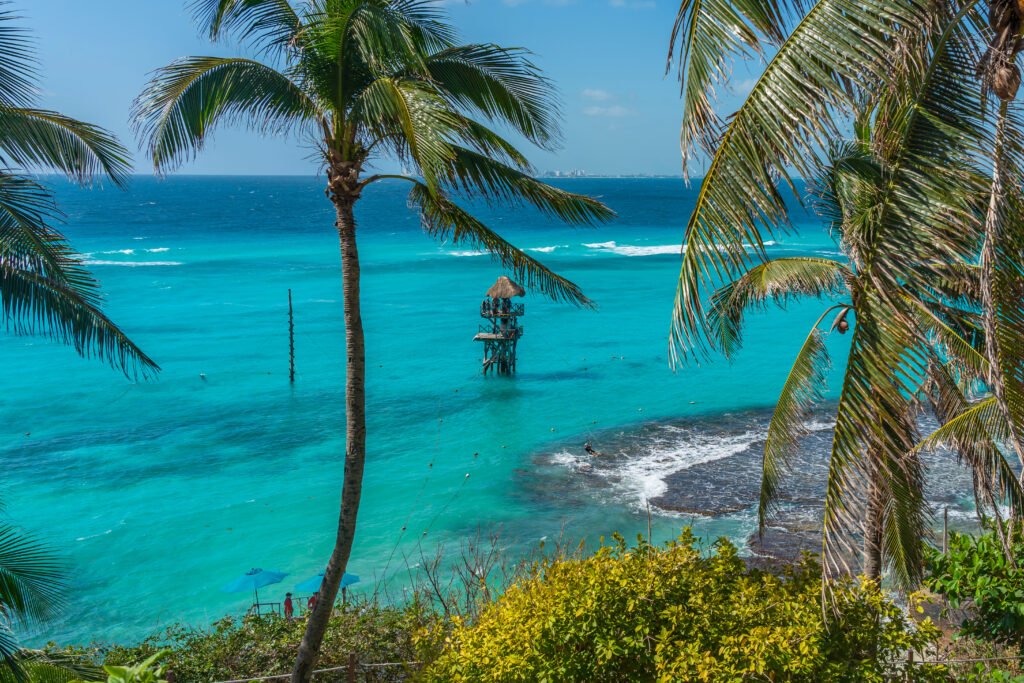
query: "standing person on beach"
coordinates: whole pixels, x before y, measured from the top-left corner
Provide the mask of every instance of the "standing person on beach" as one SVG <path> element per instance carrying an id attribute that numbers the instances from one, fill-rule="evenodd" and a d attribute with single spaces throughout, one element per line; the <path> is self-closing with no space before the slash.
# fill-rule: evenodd
<path id="1" fill-rule="evenodd" d="M 185 57 L 157 71 L 133 107 L 133 118 L 157 173 L 167 173 L 202 150 L 219 124 L 241 124 L 275 137 L 290 132 L 319 152 L 341 252 L 346 361 L 344 471 L 336 536 L 319 597 L 307 624 L 292 674 L 293 683 L 309 682 L 353 546 L 366 456 L 366 369 L 355 207 L 365 191 L 378 181 L 408 183 L 408 205 L 417 210 L 425 233 L 437 239 L 489 252 L 517 280 L 558 301 L 593 306 L 580 289 L 504 239 L 455 200 L 469 196 L 512 207 L 531 206 L 548 218 L 574 225 L 595 225 L 612 219 L 614 212 L 597 200 L 543 183 L 524 154 L 488 126 L 501 125 L 542 149 L 554 150 L 560 137 L 557 100 L 552 85 L 532 62 L 528 51 L 486 43 L 461 45 L 440 3 L 429 0 L 323 0 L 308 3 L 285 0 L 192 0 L 190 4 L 201 27 L 216 41 L 230 33 L 268 61 L 217 56 Z M 408 173 L 381 173 L 370 169 L 392 166 L 409 169 Z"/>
<path id="2" fill-rule="evenodd" d="M 292 620 L 294 613 L 294 607 L 292 599 L 292 594 L 288 591 L 285 598 L 283 608 L 284 606 L 284 616 L 288 621 Z"/>

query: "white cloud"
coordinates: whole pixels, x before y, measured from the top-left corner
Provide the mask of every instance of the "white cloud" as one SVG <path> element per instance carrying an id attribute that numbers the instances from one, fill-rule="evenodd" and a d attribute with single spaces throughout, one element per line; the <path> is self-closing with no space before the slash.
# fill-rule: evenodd
<path id="1" fill-rule="evenodd" d="M 613 95 L 609 92 L 605 90 L 593 88 L 587 88 L 582 91 L 582 96 L 586 99 L 603 102 L 613 99 Z"/>
<path id="2" fill-rule="evenodd" d="M 632 115 L 633 111 L 621 105 L 611 105 L 607 106 L 592 106 L 584 108 L 583 113 L 588 116 L 614 118 L 620 118 Z"/>
<path id="3" fill-rule="evenodd" d="M 757 79 L 753 78 L 749 78 L 730 84 L 730 91 L 737 95 L 744 96 L 750 92 L 753 87 L 757 82 Z"/>

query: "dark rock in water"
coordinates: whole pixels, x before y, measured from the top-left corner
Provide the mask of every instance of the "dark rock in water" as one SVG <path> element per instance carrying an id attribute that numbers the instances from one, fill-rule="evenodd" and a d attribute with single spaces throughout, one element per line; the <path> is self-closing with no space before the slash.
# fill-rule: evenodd
<path id="1" fill-rule="evenodd" d="M 746 542 L 751 554 L 747 561 L 749 566 L 766 569 L 771 569 L 785 563 L 789 563 L 799 559 L 803 552 L 820 553 L 821 547 L 822 506 L 803 505 L 783 509 L 765 530 L 763 534 L 752 534 Z"/>

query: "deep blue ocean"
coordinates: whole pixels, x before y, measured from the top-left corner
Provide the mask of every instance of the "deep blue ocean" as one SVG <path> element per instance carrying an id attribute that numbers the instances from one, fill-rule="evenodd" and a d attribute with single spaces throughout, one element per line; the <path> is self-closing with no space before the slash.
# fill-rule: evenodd
<path id="1" fill-rule="evenodd" d="M 250 596 L 221 592 L 221 586 L 254 566 L 290 572 L 288 579 L 263 594 L 273 600 L 323 567 L 334 537 L 342 470 L 344 357 L 339 252 L 322 180 L 314 177 L 138 177 L 128 190 L 83 189 L 52 181 L 67 217 L 63 229 L 104 287 L 107 311 L 164 369 L 155 381 L 134 383 L 108 367 L 39 338 L 0 336 L 5 513 L 66 555 L 71 589 L 66 613 L 33 641 L 85 642 L 134 640 L 177 620 L 199 626 L 248 607 Z M 500 529 L 502 544 L 513 555 L 559 535 L 592 543 L 618 530 L 628 538 L 647 529 L 647 506 L 685 469 L 758 448 L 767 415 L 799 346 L 823 305 L 814 301 L 751 315 L 740 356 L 672 370 L 667 361 L 667 338 L 683 231 L 697 189 L 677 179 L 573 179 L 558 184 L 602 199 L 620 214 L 615 222 L 597 229 L 566 229 L 526 209 L 478 207 L 480 217 L 506 237 L 580 285 L 600 308 L 589 312 L 528 295 L 516 378 L 481 377 L 477 330 L 481 297 L 503 270 L 487 256 L 425 237 L 399 183 L 374 185 L 358 206 L 368 370 L 368 456 L 363 503 L 350 571 L 363 577 L 354 591 L 369 595 L 385 584 L 400 595 L 416 562 L 442 542 L 452 548 L 479 530 Z M 685 523 L 707 536 L 727 535 L 742 544 L 755 525 L 752 507 L 704 517 L 653 506 L 654 541 L 672 538 Z M 837 246 L 816 217 L 800 213 L 796 233 L 776 237 L 772 254 L 837 254 Z M 287 289 L 294 296 L 297 380 L 288 382 Z M 588 440 L 611 456 L 596 471 L 587 464 L 581 445 Z M 837 373 L 844 358 L 841 339 L 835 348 Z"/>

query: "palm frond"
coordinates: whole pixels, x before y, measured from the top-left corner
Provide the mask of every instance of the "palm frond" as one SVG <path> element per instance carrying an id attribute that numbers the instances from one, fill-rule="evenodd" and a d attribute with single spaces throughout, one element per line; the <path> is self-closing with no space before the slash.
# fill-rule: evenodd
<path id="1" fill-rule="evenodd" d="M 712 156 L 720 131 L 721 121 L 713 107 L 714 87 L 725 87 L 731 72 L 730 59 L 750 57 L 764 52 L 762 42 L 777 44 L 783 40 L 784 31 L 780 5 L 773 0 L 682 0 L 673 26 L 669 43 L 666 72 L 670 72 L 676 56 L 676 44 L 679 43 L 678 74 L 683 102 L 683 113 L 680 140 L 684 174 L 696 147 Z"/>
<path id="2" fill-rule="evenodd" d="M 455 149 L 451 142 L 452 132 L 460 126 L 460 118 L 450 110 L 437 92 L 422 82 L 385 77 L 376 80 L 362 92 L 349 114 L 350 120 L 366 127 L 379 142 L 389 145 L 393 154 L 402 162 L 414 164 L 429 186 L 435 186 L 455 158 Z"/>
<path id="3" fill-rule="evenodd" d="M 102 668 L 94 665 L 80 657 L 61 653 L 19 648 L 14 648 L 7 666 L 0 666 L 0 683 L 72 683 L 76 681 L 99 681 L 106 680 L 106 676 Z M 4 645 L 0 645 L 1 652 Z"/>
<path id="4" fill-rule="evenodd" d="M 788 213 L 777 184 L 791 185 L 793 177 L 812 177 L 820 164 L 820 154 L 838 134 L 841 112 L 850 110 L 850 92 L 871 91 L 890 76 L 894 37 L 900 33 L 899 27 L 930 25 L 935 8 L 930 0 L 867 0 L 818 0 L 781 45 L 721 137 L 697 197 L 686 230 L 683 257 L 670 335 L 670 354 L 676 364 L 691 355 L 707 352 L 702 294 L 716 280 L 731 280 L 749 265 L 748 244 L 753 246 L 755 257 L 763 258 L 765 235 L 787 228 Z"/>
<path id="5" fill-rule="evenodd" d="M 10 2 L 0 2 L 0 106 L 9 107 L 28 107 L 35 101 L 37 92 L 35 82 L 38 75 L 37 66 L 33 43 L 27 30 L 16 24 L 19 18 L 13 11 L 6 9 Z"/>
<path id="6" fill-rule="evenodd" d="M 56 557 L 48 546 L 6 523 L 0 523 L 0 599 L 8 620 L 20 624 L 35 624 L 50 617 L 63 605 L 63 592 L 65 588 L 64 563 Z"/>
<path id="7" fill-rule="evenodd" d="M 783 307 L 792 298 L 804 296 L 820 297 L 839 294 L 846 289 L 846 281 L 853 276 L 846 266 L 834 260 L 815 257 L 793 257 L 774 259 L 755 265 L 734 281 L 720 288 L 712 295 L 710 308 L 708 312 L 708 323 L 716 348 L 729 358 L 740 348 L 742 340 L 742 325 L 744 312 L 749 308 L 763 308 L 770 300 Z"/>
<path id="8" fill-rule="evenodd" d="M 777 507 L 777 496 L 782 476 L 789 467 L 790 460 L 799 439 L 807 434 L 806 421 L 810 416 L 812 408 L 821 400 L 825 386 L 830 359 L 823 335 L 818 327 L 833 307 L 825 311 L 815 323 L 798 353 L 781 391 L 769 425 L 764 449 L 758 511 L 759 531 L 763 532 L 764 528 Z"/>
<path id="9" fill-rule="evenodd" d="M 540 147 L 550 150 L 559 138 L 558 121 L 559 111 L 552 84 L 528 58 L 530 53 L 524 50 L 503 48 L 492 44 L 476 44 L 452 47 L 429 56 L 425 61 L 427 74 L 445 98 L 458 108 L 483 115 L 488 121 L 506 124 Z"/>
<path id="10" fill-rule="evenodd" d="M 410 204 L 419 210 L 424 229 L 431 237 L 457 245 L 462 245 L 488 252 L 507 270 L 513 274 L 514 279 L 528 289 L 536 290 L 555 301 L 564 301 L 586 307 L 594 306 L 577 285 L 558 275 L 533 258 L 514 246 L 444 195 L 435 192 L 425 184 L 409 179 L 414 185 L 409 196 Z"/>
<path id="11" fill-rule="evenodd" d="M 826 489 L 822 561 L 826 575 L 851 572 L 850 557 L 854 553 L 867 492 L 873 487 L 881 487 L 881 500 L 885 509 L 883 547 L 898 584 L 911 587 L 921 576 L 919 539 L 926 533 L 929 513 L 923 494 L 923 471 L 916 455 L 909 455 L 917 441 L 915 390 L 923 383 L 929 354 L 915 328 L 905 325 L 905 316 L 872 292 L 865 292 L 860 304 L 837 413 Z M 915 547 L 902 545 L 911 538 Z"/>
<path id="12" fill-rule="evenodd" d="M 157 71 L 146 90 L 133 103 L 132 118 L 136 131 L 145 142 L 157 172 L 165 172 L 194 157 L 203 147 L 216 125 L 242 123 L 263 133 L 274 134 L 315 125 L 319 122 L 319 107 L 295 82 L 269 66 L 248 59 L 213 57 L 192 57 L 179 60 Z"/>
<path id="13" fill-rule="evenodd" d="M 611 220 L 615 215 L 613 211 L 600 202 L 589 197 L 565 191 L 543 182 L 521 171 L 505 165 L 488 156 L 460 147 L 452 147 L 453 159 L 444 171 L 443 183 L 448 187 L 470 196 L 480 196 L 489 201 L 514 205 L 526 202 L 545 214 L 569 224 L 592 225 Z"/>
<path id="14" fill-rule="evenodd" d="M 86 182 L 95 176 L 105 174 L 121 187 L 126 183 L 131 167 L 128 151 L 109 133 L 99 127 L 73 119 L 56 112 L 35 109 L 0 106 L 0 165 L 31 170 L 55 169 L 80 182 Z"/>
<path id="15" fill-rule="evenodd" d="M 1007 503 L 1016 516 L 1024 509 L 1024 491 L 1014 469 L 1006 459 L 999 447 L 999 442 L 1005 442 L 1009 435 L 1008 427 L 1002 418 L 994 397 L 981 400 L 972 404 L 948 369 L 939 363 L 933 363 L 929 369 L 928 397 L 941 426 L 926 437 L 914 448 L 919 451 L 944 447 L 952 449 L 960 460 L 972 470 L 973 483 L 979 494 L 975 497 L 994 506 L 1001 501 Z"/>
<path id="16" fill-rule="evenodd" d="M 101 297 L 96 283 L 61 235 L 48 225 L 57 215 L 49 191 L 32 181 L 14 176 L 0 174 L 0 315 L 9 329 L 21 334 L 40 334 L 72 346 L 83 357 L 98 357 L 121 369 L 130 378 L 140 373 L 148 377 L 160 368 L 99 309 Z"/>
<path id="17" fill-rule="evenodd" d="M 232 32 L 242 42 L 251 42 L 263 49 L 280 50 L 288 48 L 302 27 L 299 15 L 288 0 L 192 0 L 189 5 L 196 21 L 214 42 Z"/>

